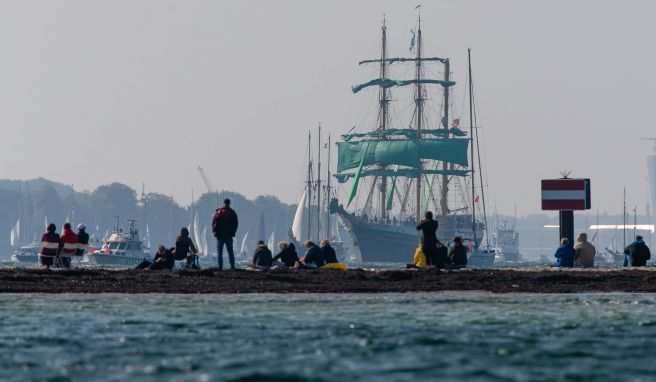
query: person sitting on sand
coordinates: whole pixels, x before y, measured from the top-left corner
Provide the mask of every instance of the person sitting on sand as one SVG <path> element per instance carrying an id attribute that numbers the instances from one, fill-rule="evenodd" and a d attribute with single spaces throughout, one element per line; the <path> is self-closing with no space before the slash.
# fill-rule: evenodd
<path id="1" fill-rule="evenodd" d="M 272 259 L 275 263 L 279 261 L 287 267 L 290 268 L 296 266 L 299 260 L 295 247 L 293 243 L 280 242 L 278 245 L 280 252 Z"/>
<path id="2" fill-rule="evenodd" d="M 438 240 L 437 241 L 437 242 L 435 254 L 433 261 L 433 266 L 441 267 L 449 263 L 450 262 L 448 253 L 449 249 L 443 243 Z"/>
<path id="3" fill-rule="evenodd" d="M 134 269 L 145 269 L 156 270 L 167 269 L 172 270 L 174 265 L 174 258 L 172 252 L 164 247 L 163 245 L 159 245 L 158 250 L 152 262 L 145 260 L 141 263 Z"/>
<path id="4" fill-rule="evenodd" d="M 272 265 L 272 253 L 268 248 L 264 241 L 261 240 L 257 242 L 257 246 L 253 256 L 252 262 L 254 267 L 258 269 L 264 269 L 262 270 L 269 269 Z"/>
<path id="5" fill-rule="evenodd" d="M 315 243 L 310 240 L 305 242 L 305 246 L 307 249 L 306 253 L 304 257 L 301 261 L 304 266 L 308 268 L 318 268 L 326 264 L 321 250 Z"/>
<path id="6" fill-rule="evenodd" d="M 625 255 L 624 266 L 641 267 L 646 266 L 646 262 L 651 258 L 650 250 L 645 243 L 642 236 L 638 235 L 635 241 L 627 247 L 625 248 L 624 253 Z"/>
<path id="7" fill-rule="evenodd" d="M 459 266 L 467 266 L 467 251 L 464 245 L 460 236 L 456 236 L 453 241 L 453 245 L 449 248 L 448 253 L 448 257 L 452 265 Z"/>
<path id="8" fill-rule="evenodd" d="M 186 266 L 190 268 L 198 268 L 194 261 L 198 252 L 194 244 L 189 236 L 189 230 L 185 227 L 183 227 L 180 232 L 180 235 L 176 238 L 175 249 L 174 256 L 175 254 L 175 260 L 180 260 L 187 259 Z"/>
<path id="9" fill-rule="evenodd" d="M 559 267 L 574 267 L 575 252 L 569 242 L 568 238 L 562 238 L 560 243 L 561 243 L 560 247 L 556 251 L 554 257 L 558 258 L 557 259 L 556 266 Z"/>
<path id="10" fill-rule="evenodd" d="M 596 254 L 596 249 L 592 244 L 587 241 L 587 233 L 580 233 L 577 238 L 577 242 L 574 247 L 575 255 L 575 262 L 577 266 L 588 267 L 594 267 L 594 261 Z"/>
<path id="11" fill-rule="evenodd" d="M 337 263 L 338 263 L 336 253 L 334 249 L 331 245 L 329 240 L 325 239 L 324 239 L 320 241 L 322 254 L 325 262 L 326 264 Z"/>

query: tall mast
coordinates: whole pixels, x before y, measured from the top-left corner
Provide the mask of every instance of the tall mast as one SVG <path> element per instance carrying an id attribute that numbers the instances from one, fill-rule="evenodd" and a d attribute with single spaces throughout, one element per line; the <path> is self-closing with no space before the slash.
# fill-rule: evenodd
<path id="1" fill-rule="evenodd" d="M 307 197 L 308 219 L 308 225 L 307 236 L 306 240 L 311 240 L 311 206 L 312 184 L 312 180 L 311 175 L 312 169 L 311 146 L 311 132 L 308 132 L 308 163 L 307 186 Z"/>
<path id="2" fill-rule="evenodd" d="M 385 87 L 380 86 L 379 97 L 381 123 L 380 124 L 380 130 L 385 131 L 387 127 L 388 104 L 387 91 Z M 383 18 L 382 33 L 380 71 L 380 78 L 387 78 L 386 51 L 386 27 L 385 18 Z M 384 220 L 386 213 L 387 177 L 383 176 L 381 177 L 380 198 L 380 216 L 381 220 Z"/>
<path id="3" fill-rule="evenodd" d="M 329 132 L 328 141 L 328 151 L 327 156 L 328 154 L 327 177 L 327 194 L 326 192 L 327 208 L 329 206 L 331 198 L 331 171 L 330 173 L 331 158 L 330 154 L 331 150 L 331 137 Z M 330 215 L 331 215 L 329 211 L 327 211 L 326 216 L 326 238 L 330 240 L 331 231 L 331 219 Z"/>
<path id="4" fill-rule="evenodd" d="M 443 162 L 442 167 L 445 172 L 442 176 L 442 182 L 440 194 L 440 207 L 442 219 L 444 221 L 449 212 L 448 207 L 448 176 L 446 172 L 449 166 L 448 162 Z M 449 129 L 449 87 L 444 87 L 443 94 L 444 109 L 442 123 L 444 129 Z M 445 59 L 444 68 L 444 81 L 450 81 L 450 64 L 449 59 Z M 448 138 L 449 134 L 444 137 Z"/>
<path id="5" fill-rule="evenodd" d="M 321 124 L 319 124 L 318 129 L 318 138 L 317 143 L 318 141 L 317 162 L 317 183 L 316 181 L 317 189 L 317 240 L 321 240 L 321 235 L 320 231 L 321 227 L 321 170 Z"/>
<path id="6" fill-rule="evenodd" d="M 417 50 L 416 59 L 417 57 L 416 66 L 416 77 L 417 81 L 416 90 L 416 99 L 415 97 L 417 115 L 416 116 L 416 129 L 421 131 L 422 127 L 423 109 L 422 87 L 420 82 L 421 78 L 421 55 L 422 43 L 421 20 L 420 14 L 419 13 L 418 22 Z M 421 219 L 421 176 L 422 164 L 420 160 L 419 176 L 417 176 L 416 183 L 416 220 L 418 224 Z M 422 137 L 418 135 L 418 140 Z"/>
<path id="7" fill-rule="evenodd" d="M 474 154 L 474 133 L 473 110 L 473 92 L 472 79 L 471 56 L 471 51 L 472 50 L 468 49 L 468 66 L 469 107 L 470 131 L 471 153 L 470 152 L 471 160 L 471 171 L 472 215 L 472 221 L 473 239 L 476 244 L 476 223 L 475 216 L 476 212 L 475 199 L 475 177 Z"/>
<path id="8" fill-rule="evenodd" d="M 626 207 L 626 188 L 624 188 L 623 193 L 623 248 L 626 248 L 626 220 L 627 216 Z"/>

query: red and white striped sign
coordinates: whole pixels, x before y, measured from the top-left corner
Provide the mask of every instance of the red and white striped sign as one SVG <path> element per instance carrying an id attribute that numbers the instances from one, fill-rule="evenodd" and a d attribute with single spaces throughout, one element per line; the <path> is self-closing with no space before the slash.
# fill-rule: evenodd
<path id="1" fill-rule="evenodd" d="M 591 208 L 590 197 L 590 179 L 547 179 L 541 181 L 541 188 L 542 210 L 583 210 Z"/>

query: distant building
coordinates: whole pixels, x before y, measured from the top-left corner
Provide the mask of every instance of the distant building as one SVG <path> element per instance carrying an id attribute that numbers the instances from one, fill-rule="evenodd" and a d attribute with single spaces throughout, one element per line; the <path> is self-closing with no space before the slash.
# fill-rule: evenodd
<path id="1" fill-rule="evenodd" d="M 647 158 L 648 180 L 649 178 L 650 194 L 651 216 L 656 216 L 656 163 L 656 142 L 655 140 L 652 154 L 650 154 Z"/>

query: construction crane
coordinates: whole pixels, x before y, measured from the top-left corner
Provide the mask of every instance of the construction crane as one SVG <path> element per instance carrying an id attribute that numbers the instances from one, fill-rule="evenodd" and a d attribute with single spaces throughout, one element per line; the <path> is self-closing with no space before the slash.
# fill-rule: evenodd
<path id="1" fill-rule="evenodd" d="M 198 166 L 198 168 L 197 168 L 199 172 L 204 184 L 205 184 L 208 193 L 211 193 L 216 191 L 216 189 L 212 187 L 211 183 L 209 180 L 202 167 Z"/>

